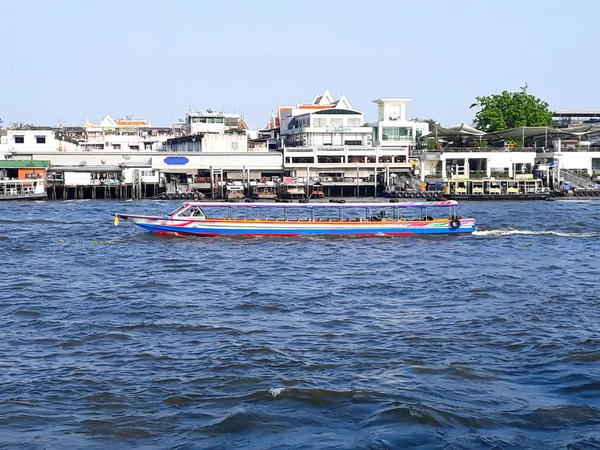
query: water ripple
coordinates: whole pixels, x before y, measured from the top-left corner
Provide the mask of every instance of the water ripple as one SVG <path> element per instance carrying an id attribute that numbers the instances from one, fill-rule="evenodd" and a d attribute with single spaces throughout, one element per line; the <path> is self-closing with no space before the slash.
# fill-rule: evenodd
<path id="1" fill-rule="evenodd" d="M 477 217 L 479 230 L 473 237 L 430 237 L 410 239 L 309 238 L 189 239 L 158 237 L 127 226 L 112 227 L 112 212 L 162 213 L 175 207 L 171 202 L 72 202 L 11 203 L 10 219 L 2 219 L 0 275 L 4 289 L 0 290 L 0 448 L 326 448 L 391 449 L 395 448 L 600 449 L 600 295 L 597 288 L 597 241 L 600 236 L 600 202 L 479 202 L 463 205 L 460 215 Z"/>

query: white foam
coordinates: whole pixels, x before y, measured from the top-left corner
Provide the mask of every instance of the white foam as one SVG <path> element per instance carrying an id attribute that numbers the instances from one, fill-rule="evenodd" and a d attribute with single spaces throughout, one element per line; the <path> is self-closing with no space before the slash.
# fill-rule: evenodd
<path id="1" fill-rule="evenodd" d="M 270 390 L 269 388 L 269 393 L 275 398 L 285 390 L 285 388 L 271 388 Z"/>
<path id="2" fill-rule="evenodd" d="M 599 235 L 598 233 L 585 233 L 567 232 L 547 231 L 541 230 L 537 231 L 529 230 L 520 230 L 509 228 L 504 229 L 490 230 L 477 230 L 472 233 L 476 236 L 494 237 L 518 235 L 550 236 L 578 238 L 587 237 L 595 237 Z"/>

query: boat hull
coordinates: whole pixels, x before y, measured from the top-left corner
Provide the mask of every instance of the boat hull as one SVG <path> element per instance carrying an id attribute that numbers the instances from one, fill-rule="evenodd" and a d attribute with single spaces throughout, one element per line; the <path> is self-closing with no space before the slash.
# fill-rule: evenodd
<path id="1" fill-rule="evenodd" d="M 47 197 L 46 193 L 37 193 L 33 194 L 28 194 L 4 195 L 0 196 L 0 201 L 6 201 L 29 200 L 45 200 Z"/>
<path id="2" fill-rule="evenodd" d="M 281 221 L 200 219 L 196 220 L 191 219 L 181 220 L 118 214 L 118 218 L 132 222 L 149 232 L 160 234 L 170 234 L 186 236 L 287 236 L 316 235 L 363 236 L 394 236 L 456 234 L 472 233 L 475 229 L 475 219 L 461 219 L 459 228 L 451 228 L 449 220 L 431 221 L 333 221 L 329 222 L 307 221 Z"/>

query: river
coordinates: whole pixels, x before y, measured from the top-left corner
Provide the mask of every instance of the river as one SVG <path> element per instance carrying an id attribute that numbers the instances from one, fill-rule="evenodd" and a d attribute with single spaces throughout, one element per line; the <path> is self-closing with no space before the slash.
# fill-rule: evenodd
<path id="1" fill-rule="evenodd" d="M 0 223 L 0 448 L 53 449 L 76 448 L 221 449 L 380 449 L 425 448 L 429 449 L 600 448 L 600 202 L 589 199 L 528 202 L 464 202 L 458 213 L 478 219 L 478 231 L 472 236 L 340 238 L 185 238 L 153 236 L 125 222 L 114 228 L 111 213 L 165 213 L 177 205 L 168 201 L 86 201 L 2 203 Z"/>

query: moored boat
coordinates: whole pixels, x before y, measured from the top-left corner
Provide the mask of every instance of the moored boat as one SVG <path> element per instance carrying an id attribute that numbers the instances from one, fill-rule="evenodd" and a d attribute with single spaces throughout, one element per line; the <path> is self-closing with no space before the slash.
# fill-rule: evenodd
<path id="1" fill-rule="evenodd" d="M 306 195 L 305 185 L 300 183 L 294 182 L 285 182 L 278 185 L 277 190 L 277 197 L 283 199 L 304 199 Z"/>
<path id="2" fill-rule="evenodd" d="M 449 234 L 472 233 L 475 229 L 475 218 L 462 218 L 456 214 L 457 201 L 441 201 L 439 202 L 381 203 L 310 203 L 306 204 L 290 203 L 248 203 L 236 204 L 220 202 L 195 202 L 185 203 L 171 213 L 164 216 L 153 216 L 119 213 L 115 214 L 115 226 L 122 220 L 129 221 L 148 231 L 160 234 L 188 236 L 208 236 L 231 235 L 258 236 L 338 235 L 369 236 L 383 235 L 394 236 L 425 234 Z M 433 218 L 431 214 L 435 211 L 447 211 L 447 217 Z M 220 211 L 220 214 L 206 214 L 208 210 Z"/>
<path id="3" fill-rule="evenodd" d="M 325 195 L 323 186 L 319 183 L 314 183 L 309 185 L 308 190 L 309 190 L 307 198 L 310 198 L 321 199 L 325 198 Z"/>
<path id="4" fill-rule="evenodd" d="M 251 194 L 251 198 L 259 200 L 274 199 L 277 197 L 276 187 L 273 182 L 268 182 L 264 183 L 258 183 L 250 186 Z"/>
<path id="5" fill-rule="evenodd" d="M 242 199 L 245 197 L 244 192 L 244 186 L 240 183 L 235 182 L 230 184 L 228 183 L 225 187 L 225 197 L 230 200 L 237 199 Z"/>
<path id="6" fill-rule="evenodd" d="M 44 178 L 33 178 L 31 179 L 0 179 L 0 201 L 11 200 L 42 200 L 47 197 Z"/>

